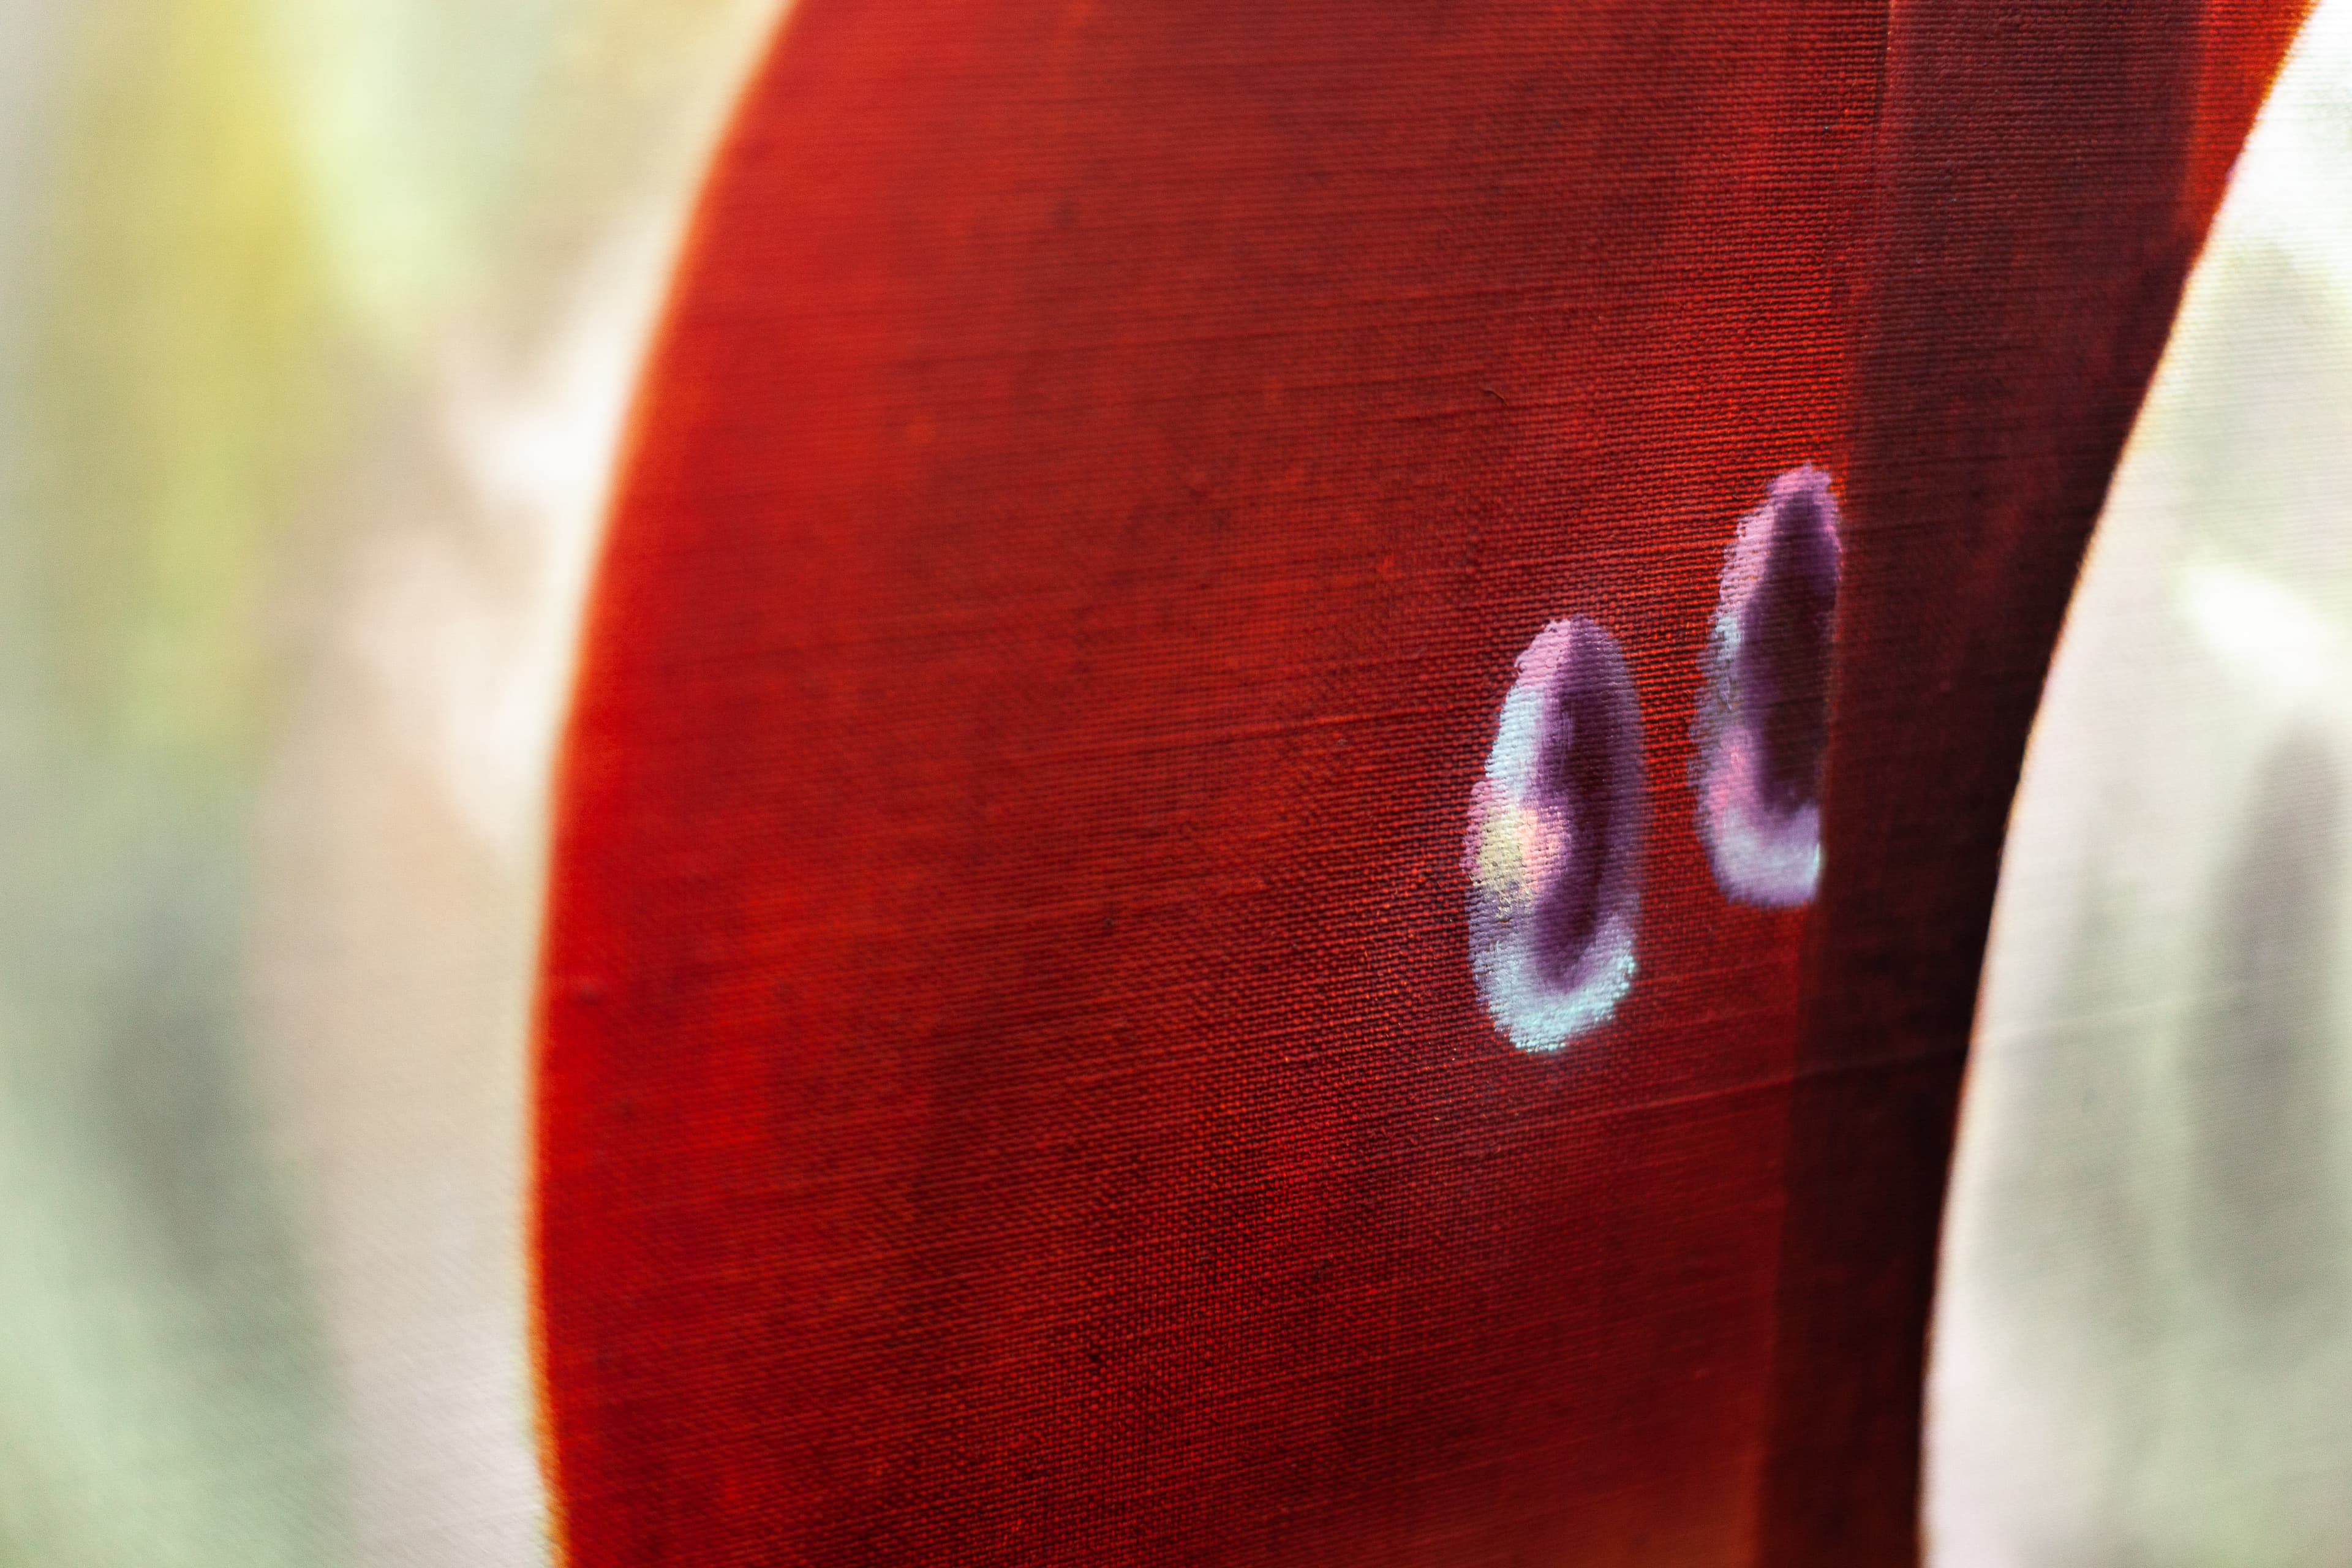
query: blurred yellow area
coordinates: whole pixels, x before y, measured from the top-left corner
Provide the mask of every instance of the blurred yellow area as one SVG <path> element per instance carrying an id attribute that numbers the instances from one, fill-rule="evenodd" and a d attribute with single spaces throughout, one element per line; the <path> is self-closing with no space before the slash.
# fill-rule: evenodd
<path id="1" fill-rule="evenodd" d="M 82 8 L 0 1 L 0 807 L 16 826 L 0 864 L 0 1563 L 161 1565 L 535 1562 L 544 1552 L 523 1315 L 523 1023 L 536 924 L 545 772 L 617 430 L 688 204 L 732 95 L 778 16 L 772 0 L 124 0 Z"/>

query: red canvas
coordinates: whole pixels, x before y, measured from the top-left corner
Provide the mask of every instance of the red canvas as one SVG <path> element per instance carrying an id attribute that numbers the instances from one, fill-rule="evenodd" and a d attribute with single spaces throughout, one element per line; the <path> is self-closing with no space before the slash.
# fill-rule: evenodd
<path id="1" fill-rule="evenodd" d="M 2011 790 L 2074 569 L 2234 149 L 2293 25 L 2293 7 L 1528 4 L 1108 5 L 803 0 L 750 92 L 711 179 L 638 411 L 563 757 L 541 1011 L 537 1287 L 554 1505 L 571 1559 L 584 1563 L 1895 1563 L 1914 1558 L 1922 1353 L 1952 1120 Z M 1595 900 L 1624 917 L 1630 967 L 1572 1038 L 1519 1037 L 1477 968 L 1481 825 L 1514 684 L 1533 675 L 1593 690 L 1582 732 L 1612 737 L 1581 802 L 1628 826 Z M 1710 648 L 1744 518 L 1776 539 L 1833 526 L 1834 637 L 1812 743 L 1821 875 L 1779 898 L 1727 875 L 1709 811 Z"/>

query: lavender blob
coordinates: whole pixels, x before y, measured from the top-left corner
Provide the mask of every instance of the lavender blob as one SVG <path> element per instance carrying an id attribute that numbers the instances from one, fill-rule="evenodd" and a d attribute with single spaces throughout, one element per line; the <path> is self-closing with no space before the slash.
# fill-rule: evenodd
<path id="1" fill-rule="evenodd" d="M 1631 985 L 1635 968 L 1634 936 L 1646 816 L 1643 739 L 1638 699 L 1622 655 L 1608 633 L 1589 618 L 1551 622 L 1518 658 L 1517 679 L 1504 700 L 1485 774 L 1473 788 L 1465 850 L 1472 967 L 1489 1016 L 1520 1050 L 1551 1052 L 1608 1019 Z"/>
<path id="2" fill-rule="evenodd" d="M 1821 778 L 1827 744 L 1830 671 L 1841 563 L 1840 517 L 1827 472 L 1808 465 L 1780 476 L 1764 504 L 1743 519 L 1727 557 L 1706 661 L 1706 684 L 1695 727 L 1694 780 L 1699 828 L 1719 888 L 1733 900 L 1771 909 L 1801 906 L 1811 899 L 1819 879 Z"/>

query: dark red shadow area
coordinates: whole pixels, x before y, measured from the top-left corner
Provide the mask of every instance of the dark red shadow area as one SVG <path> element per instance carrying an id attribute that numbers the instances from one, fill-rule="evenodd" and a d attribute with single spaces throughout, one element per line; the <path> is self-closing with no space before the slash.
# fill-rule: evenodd
<path id="1" fill-rule="evenodd" d="M 1874 258 L 1860 337 L 1832 736 L 1825 766 L 1822 880 L 1809 937 L 1803 1033 L 1791 1118 L 1763 1562 L 1777 1568 L 1915 1561 L 1924 1369 L 1940 1221 L 1965 1059 L 2008 818 L 2029 731 L 2081 558 L 2234 157 L 2304 5 L 2180 0 L 2001 7 L 1963 0 L 1905 0 L 1890 26 Z"/>
<path id="2" fill-rule="evenodd" d="M 1863 1283 L 1862 1373 L 1819 1382 L 1841 1319 L 1791 1313 L 1780 1270 L 1835 1284 L 1835 1258 L 1931 1258 L 1944 1146 L 1903 1144 L 1878 1209 L 1831 1212 L 1854 1160 L 1800 1147 L 1781 1226 L 1803 978 L 1843 986 L 1880 949 L 1721 897 L 1692 824 L 1690 720 L 1726 542 L 1779 472 L 1807 461 L 1857 479 L 1848 516 L 1906 501 L 1896 420 L 1934 412 L 1902 384 L 1916 297 L 1871 278 L 1930 243 L 1898 170 L 1924 110 L 1880 132 L 1885 15 L 1871 4 L 1137 4 L 803 0 L 722 151 L 649 378 L 597 588 L 561 778 L 541 1024 L 538 1262 L 551 1471 L 575 1563 L 1588 1564 L 1746 1562 L 1821 1528 L 1834 1488 L 1766 1464 L 1799 1431 L 1864 1487 L 1910 1487 L 1925 1272 Z M 1641 697 L 1652 794 L 1636 984 L 1611 1024 L 1551 1058 L 1514 1052 L 1483 1012 L 1466 961 L 1463 827 L 1517 653 L 1550 618 L 1590 615 L 1619 639 Z M 1850 552 L 1839 688 L 1895 747 L 1919 721 L 1866 663 L 1917 656 L 1890 627 L 1963 557 L 1936 633 L 1999 665 L 2008 594 L 2032 600 L 2001 679 L 2037 683 L 2102 448 L 2086 436 L 1987 533 L 1906 554 L 1897 523 Z M 1970 713 L 1949 898 L 1898 915 L 1894 961 L 1967 965 L 2031 703 L 2008 686 Z M 1920 766 L 1833 727 L 1828 764 L 1831 921 L 1879 919 L 1864 883 L 1898 870 L 1912 817 L 1838 824 L 1879 770 Z M 1859 1025 L 1811 1007 L 1795 1135 L 1834 1142 L 1825 1083 L 1868 1084 L 1822 1032 Z M 2092 377 L 2127 413 L 2147 367 L 2118 349 Z M 2160 342 L 2170 294 L 2148 287 L 2121 342 Z M 1907 1353 L 1912 1382 L 1895 1431 L 1872 1404 Z M 1965 244 L 1954 309 L 2000 293 Z M 1945 972 L 1921 1050 L 1947 1078 Z M 1877 1534 L 1819 1563 L 1902 1561 Z M 2036 342 L 2029 311 L 1981 341 Z M 1939 1077 L 1922 1127 L 1949 1143 Z M 2035 266 L 2074 265 L 2018 226 Z"/>

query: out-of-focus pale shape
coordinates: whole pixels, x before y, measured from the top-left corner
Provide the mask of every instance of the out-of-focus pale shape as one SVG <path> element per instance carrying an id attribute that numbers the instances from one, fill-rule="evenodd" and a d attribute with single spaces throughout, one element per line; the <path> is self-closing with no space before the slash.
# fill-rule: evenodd
<path id="1" fill-rule="evenodd" d="M 0 865 L 0 1561 L 92 1568 L 534 1563 L 544 1554 L 525 1298 L 526 1021 L 540 909 L 548 765 L 618 435 L 666 274 L 720 117 L 780 10 L 776 0 L 134 0 L 84 9 L 0 3 L 0 801 L 19 828 Z"/>
<path id="2" fill-rule="evenodd" d="M 517 364 L 487 368 L 462 340 L 384 426 L 403 444 L 392 472 L 365 472 L 340 500 L 349 574 L 332 580 L 334 629 L 283 730 L 259 832 L 260 913 L 249 957 L 262 1040 L 283 1090 L 282 1124 L 304 1150 L 314 1252 L 343 1373 L 354 1531 L 362 1563 L 519 1562 L 541 1531 L 525 1310 L 526 1047 L 530 982 L 538 931 L 548 769 L 609 466 L 667 249 L 642 225 L 566 269 L 573 300 L 549 343 Z"/>
<path id="3" fill-rule="evenodd" d="M 437 456 L 461 488 L 476 536 L 450 538 L 444 513 L 371 534 L 349 629 L 394 732 L 415 763 L 435 772 L 466 827 L 507 858 L 532 858 L 543 826 L 549 763 L 572 665 L 579 617 L 610 474 L 608 460 L 625 416 L 651 309 L 670 253 L 671 226 L 638 216 L 560 280 L 574 295 L 548 342 L 519 363 L 496 363 L 477 340 L 458 338 L 426 381 L 436 422 Z"/>
<path id="4" fill-rule="evenodd" d="M 373 449 L 353 455 L 319 510 L 333 542 L 285 590 L 324 609 L 274 755 L 257 847 L 260 900 L 248 963 L 285 1128 L 304 1152 L 314 1252 L 342 1381 L 352 1536 L 362 1563 L 510 1563 L 538 1552 L 543 1534 L 525 1308 L 526 1050 L 530 978 L 538 938 L 550 753 L 571 676 L 582 599 L 636 370 L 718 121 L 776 12 L 770 0 L 708 0 L 690 5 L 604 0 L 490 9 L 443 0 L 283 0 L 276 14 L 291 58 L 319 68 L 313 88 L 331 130 L 313 165 L 339 277 L 387 375 L 362 424 Z"/>
<path id="5" fill-rule="evenodd" d="M 1939 1568 L 2079 1568 L 2098 1564 L 2338 1564 L 2352 1540 L 2352 0 L 2326 0 L 2307 25 L 2245 149 L 2109 498 L 2053 669 L 2007 845 L 1950 1202 L 1929 1392 L 1927 1526 Z"/>

